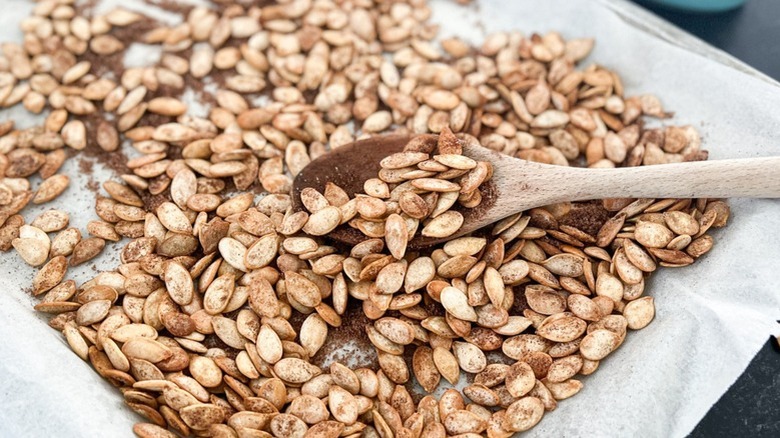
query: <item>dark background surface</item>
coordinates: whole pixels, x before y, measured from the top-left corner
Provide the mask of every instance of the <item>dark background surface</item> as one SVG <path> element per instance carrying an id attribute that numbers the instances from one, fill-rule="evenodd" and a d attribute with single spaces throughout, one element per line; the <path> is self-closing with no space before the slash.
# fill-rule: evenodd
<path id="1" fill-rule="evenodd" d="M 744 6 L 733 11 L 715 14 L 695 14 L 663 8 L 644 1 L 637 1 L 644 7 L 689 32 L 732 55 L 775 79 L 780 81 L 780 0 L 749 0 Z M 751 437 L 780 437 L 780 349 L 772 337 L 764 346 L 744 373 L 713 407 L 688 438 Z"/>

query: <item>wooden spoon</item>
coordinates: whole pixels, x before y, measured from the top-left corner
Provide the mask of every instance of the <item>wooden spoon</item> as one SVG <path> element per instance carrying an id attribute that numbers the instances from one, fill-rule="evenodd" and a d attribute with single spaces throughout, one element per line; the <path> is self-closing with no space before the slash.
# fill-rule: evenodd
<path id="1" fill-rule="evenodd" d="M 474 209 L 458 208 L 464 217 L 464 223 L 458 232 L 446 238 L 415 237 L 409 245 L 413 249 L 427 247 L 474 231 L 520 211 L 566 201 L 579 201 L 610 198 L 722 198 L 737 197 L 780 198 L 780 157 L 719 160 L 608 169 L 592 169 L 547 165 L 510 157 L 479 146 L 464 145 L 463 154 L 474 159 L 492 163 L 494 170 L 492 179 L 481 187 L 484 202 Z M 377 176 L 382 158 L 402 150 L 412 136 L 389 135 L 375 137 L 345 145 L 313 161 L 298 174 L 293 183 L 293 209 L 302 210 L 300 191 L 308 186 L 323 192 L 327 181 L 337 184 L 351 196 L 363 192 L 363 181 Z M 351 246 L 368 238 L 360 232 L 347 226 L 341 226 L 328 236 Z"/>

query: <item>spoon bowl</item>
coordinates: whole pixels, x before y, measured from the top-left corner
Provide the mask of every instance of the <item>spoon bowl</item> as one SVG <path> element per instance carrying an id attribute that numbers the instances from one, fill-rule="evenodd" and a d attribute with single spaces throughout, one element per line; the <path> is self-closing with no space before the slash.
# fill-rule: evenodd
<path id="1" fill-rule="evenodd" d="M 343 189 L 350 197 L 363 192 L 363 185 L 366 180 L 376 177 L 380 169 L 380 161 L 387 156 L 402 151 L 404 147 L 414 136 L 406 135 L 386 135 L 373 137 L 348 144 L 316 159 L 299 172 L 294 181 L 292 204 L 295 211 L 305 210 L 299 195 L 304 188 L 311 187 L 322 193 L 327 182 L 334 183 Z M 490 208 L 496 199 L 494 183 L 489 181 L 480 188 L 483 201 L 476 209 L 470 209 L 459 207 L 453 209 L 464 215 L 464 225 L 457 235 L 462 235 L 475 230 L 475 228 L 464 229 L 469 224 L 477 223 L 477 216 Z M 350 245 L 357 244 L 369 238 L 358 230 L 343 224 L 327 236 L 332 239 Z M 452 238 L 434 238 L 417 235 L 409 244 L 409 248 L 416 249 L 428 247 Z"/>

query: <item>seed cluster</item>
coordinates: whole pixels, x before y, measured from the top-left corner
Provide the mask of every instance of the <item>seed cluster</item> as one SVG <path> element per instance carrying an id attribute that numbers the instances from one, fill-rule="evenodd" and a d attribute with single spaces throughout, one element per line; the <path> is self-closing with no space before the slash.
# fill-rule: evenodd
<path id="1" fill-rule="evenodd" d="M 455 204 L 467 208 L 474 208 L 481 203 L 482 197 L 479 187 L 492 177 L 492 165 L 488 162 L 476 161 L 462 154 L 461 141 L 446 127 L 440 135 L 417 136 L 405 146 L 403 151 L 384 158 L 380 163 L 381 169 L 377 178 L 370 178 L 364 182 L 364 192 L 351 199 L 342 188 L 331 182 L 326 183 L 324 194 L 312 188 L 304 188 L 301 192 L 301 202 L 308 211 L 313 214 L 303 231 L 309 234 L 323 235 L 345 223 L 370 238 L 383 238 L 391 255 L 397 260 L 404 259 L 408 243 L 415 237 L 422 221 L 423 227 L 419 234 L 426 237 L 444 238 L 454 235 L 460 228 L 464 219 L 461 213 L 451 209 Z M 311 225 L 314 214 L 330 206 L 336 218 L 336 206 L 340 212 L 340 223 L 333 219 L 327 227 Z M 312 228 L 317 229 L 320 233 L 312 233 Z"/>
<path id="2" fill-rule="evenodd" d="M 553 205 L 516 214 L 483 231 L 419 253 L 406 250 L 414 235 L 445 237 L 455 233 L 463 220 L 458 210 L 480 204 L 479 186 L 491 177 L 491 167 L 461 155 L 461 138 L 519 158 L 558 165 L 631 166 L 707 159 L 693 127 L 644 128 L 642 116 L 667 117 L 653 95 L 626 97 L 618 74 L 597 65 L 574 69 L 592 49 L 592 39 L 564 40 L 560 34 L 496 33 L 476 49 L 453 37 L 434 44 L 436 30 L 424 1 L 292 0 L 265 6 L 222 0 L 213 8 L 178 8 L 183 23 L 170 27 L 124 9 L 90 17 L 70 0 L 42 0 L 22 25 L 24 44 L 4 43 L 0 52 L 0 101 L 5 108 L 20 103 L 33 114 L 49 110 L 43 126 L 16 130 L 12 122 L 0 123 L 0 250 L 14 249 L 24 262 L 40 268 L 33 281 L 33 294 L 42 298 L 36 309 L 52 315 L 49 325 L 62 332 L 72 350 L 122 391 L 127 405 L 149 421 L 133 428 L 140 437 L 206 436 L 221 437 L 419 437 L 472 436 L 507 437 L 535 426 L 548 411 L 583 388 L 576 376 L 592 374 L 630 331 L 643 328 L 655 317 L 653 298 L 644 295 L 646 277 L 660 267 L 688 266 L 713 247 L 709 229 L 726 225 L 730 208 L 721 200 L 623 199 Z M 354 199 L 334 184 L 301 193 L 307 212 L 291 210 L 291 179 L 313 159 L 348 142 L 391 129 L 420 135 L 401 152 L 382 161 L 380 173 Z M 119 181 L 105 181 L 85 238 L 63 210 L 48 210 L 28 224 L 19 213 L 27 204 L 52 202 L 69 187 L 69 177 L 58 172 L 71 149 L 117 154 L 126 142 L 134 153 Z M 364 329 L 376 352 L 378 366 L 352 369 L 336 361 L 318 367 L 312 359 L 333 339 L 349 310 L 356 307 L 370 322 Z M 121 265 L 82 284 L 66 278 L 68 269 L 98 256 L 107 241 L 130 239 L 120 253 Z M 164 53 L 156 65 L 133 68 L 115 67 L 132 41 L 160 46 Z M 219 91 L 201 96 L 214 101 L 208 118 L 193 117 L 180 93 L 209 81 L 219 84 Z M 327 235 L 340 226 L 354 227 L 370 238 L 348 250 L 327 244 Z M 431 393 L 443 378 L 454 386 L 466 372 L 474 377 L 462 390 L 448 389 L 438 398 L 416 393 L 412 381 Z M 254 104 L 262 92 L 269 103 Z"/>

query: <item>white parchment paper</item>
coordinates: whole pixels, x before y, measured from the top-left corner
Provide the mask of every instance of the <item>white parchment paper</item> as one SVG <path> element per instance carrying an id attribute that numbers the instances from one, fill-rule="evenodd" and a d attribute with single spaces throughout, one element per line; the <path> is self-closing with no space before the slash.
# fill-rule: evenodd
<path id="1" fill-rule="evenodd" d="M 622 347 L 603 362 L 595 374 L 583 379 L 585 387 L 578 395 L 562 403 L 527 435 L 535 437 L 677 437 L 686 435 L 744 370 L 770 334 L 778 331 L 776 320 L 780 318 L 780 200 L 731 200 L 732 218 L 728 227 L 713 233 L 717 243 L 711 252 L 689 268 L 660 270 L 648 284 L 647 291 L 656 298 L 657 318 L 647 329 L 629 335 Z M 478 44 L 487 32 L 518 29 L 526 33 L 559 30 L 566 38 L 593 36 L 598 42 L 588 61 L 602 64 L 621 73 L 628 94 L 656 93 L 667 109 L 677 112 L 672 124 L 690 123 L 700 129 L 711 159 L 780 155 L 780 85 L 743 64 L 685 34 L 627 2 L 616 0 L 481 0 L 464 8 L 449 0 L 432 0 L 435 21 L 441 24 L 443 36 L 457 35 Z M 141 419 L 123 406 L 120 394 L 71 351 L 60 334 L 47 326 L 44 318 L 33 313 L 34 301 L 26 291 L 36 270 L 27 267 L 13 251 L 0 256 L 0 437 L 132 437 L 131 426 Z M 72 225 L 83 230 L 93 214 L 94 194 L 85 189 L 91 178 L 100 182 L 112 176 L 96 164 L 94 175 L 80 174 L 77 159 L 71 159 L 62 170 L 73 178 L 70 187 L 55 205 L 70 212 Z M 31 0 L 3 0 L 0 18 L 0 41 L 22 41 L 18 23 L 31 11 Z M 111 246 L 93 265 L 70 270 L 67 277 L 83 282 L 97 271 L 114 268 L 119 260 Z M 0 112 L 0 120 L 15 119 L 18 126 L 31 126 L 35 120 L 19 108 Z M 134 0 L 124 0 L 122 6 L 150 13 L 155 10 Z M 51 205 L 25 209 L 23 213 L 28 222 Z"/>

